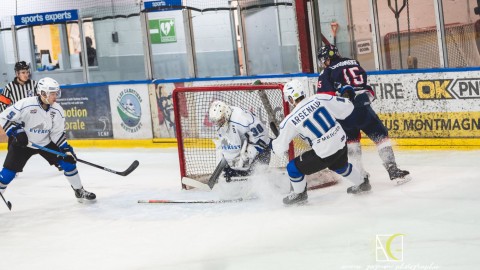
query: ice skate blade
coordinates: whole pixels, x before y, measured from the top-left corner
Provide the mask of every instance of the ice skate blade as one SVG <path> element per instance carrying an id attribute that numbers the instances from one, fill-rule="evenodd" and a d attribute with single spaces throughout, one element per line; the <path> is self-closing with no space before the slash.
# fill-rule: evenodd
<path id="1" fill-rule="evenodd" d="M 92 200 L 88 200 L 83 198 L 77 198 L 77 200 L 79 203 L 86 204 L 92 204 L 96 203 L 96 199 Z"/>
<path id="2" fill-rule="evenodd" d="M 407 177 L 394 179 L 391 181 L 395 181 L 396 185 L 402 185 L 412 180 L 411 176 L 409 175 L 405 176 Z"/>

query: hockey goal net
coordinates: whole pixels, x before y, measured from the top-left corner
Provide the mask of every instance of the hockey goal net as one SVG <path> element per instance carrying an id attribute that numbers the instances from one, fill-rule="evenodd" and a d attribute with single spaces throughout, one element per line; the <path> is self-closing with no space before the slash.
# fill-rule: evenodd
<path id="1" fill-rule="evenodd" d="M 280 123 L 289 112 L 288 103 L 284 102 L 283 95 L 283 84 L 270 84 L 268 85 L 228 85 L 200 87 L 178 87 L 173 92 L 173 98 L 181 178 L 186 177 L 206 183 L 216 167 L 221 157 L 220 151 L 217 147 L 218 142 L 216 130 L 213 124 L 209 121 L 208 112 L 211 103 L 216 100 L 220 100 L 232 106 L 236 106 L 251 111 L 262 121 L 269 130 L 270 137 L 275 137 L 269 126 L 270 122 Z M 311 148 L 298 137 L 290 145 L 290 150 L 282 158 L 272 155 L 270 167 L 284 169 L 289 160 L 299 154 Z M 307 181 L 309 189 L 319 188 L 335 184 L 338 179 L 331 174 L 327 169 L 316 175 L 308 176 Z M 267 110 L 265 106 L 271 106 L 271 110 Z M 264 97 L 268 99 L 267 105 Z"/>

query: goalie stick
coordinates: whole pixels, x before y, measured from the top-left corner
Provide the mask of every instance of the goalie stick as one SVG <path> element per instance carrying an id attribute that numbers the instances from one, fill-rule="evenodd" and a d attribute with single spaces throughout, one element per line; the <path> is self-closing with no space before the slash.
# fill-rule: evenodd
<path id="1" fill-rule="evenodd" d="M 279 133 L 278 129 L 279 123 L 275 117 L 275 115 L 271 104 L 265 91 L 258 91 L 258 94 L 270 120 L 269 124 L 273 134 L 277 137 Z M 260 85 L 264 84 L 259 80 L 256 80 L 253 84 L 254 85 Z"/>
<path id="2" fill-rule="evenodd" d="M 139 166 L 139 162 L 136 160 L 124 171 L 116 171 L 87 161 L 77 158 L 76 159 L 77 161 L 94 167 L 100 169 L 119 175 L 123 176 L 127 176 L 128 175 L 132 172 Z M 47 152 L 63 157 L 64 157 L 68 156 L 65 153 L 56 151 L 52 149 L 47 148 L 34 143 L 29 142 L 28 147 L 32 147 Z"/>
<path id="3" fill-rule="evenodd" d="M 213 188 L 216 183 L 218 178 L 224 169 L 228 164 L 226 160 L 223 157 L 222 159 L 218 164 L 214 171 L 210 177 L 207 184 L 211 191 L 212 188 L 213 190 Z"/>

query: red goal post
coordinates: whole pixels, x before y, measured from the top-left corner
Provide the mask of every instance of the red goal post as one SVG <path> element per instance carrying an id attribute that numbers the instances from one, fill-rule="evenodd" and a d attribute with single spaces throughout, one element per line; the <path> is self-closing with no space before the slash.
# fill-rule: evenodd
<path id="1" fill-rule="evenodd" d="M 221 158 L 221 153 L 218 149 L 218 138 L 214 125 L 209 121 L 208 112 L 211 103 L 216 100 L 220 100 L 232 106 L 236 106 L 250 111 L 260 118 L 268 130 L 271 138 L 275 137 L 270 128 L 269 122 L 280 123 L 289 112 L 289 105 L 284 100 L 282 84 L 264 84 L 262 85 L 224 85 L 193 87 L 178 87 L 172 92 L 173 100 L 179 161 L 180 165 L 180 174 L 182 178 L 186 177 L 206 183 L 213 172 Z M 290 159 L 311 148 L 297 137 L 290 145 L 290 151 L 281 158 L 273 154 L 269 167 L 284 168 Z M 309 188 L 320 187 L 318 183 L 309 184 Z M 329 176 L 328 185 L 333 184 Z M 271 106 L 270 110 L 265 106 Z M 321 186 L 325 185 L 322 180 Z"/>

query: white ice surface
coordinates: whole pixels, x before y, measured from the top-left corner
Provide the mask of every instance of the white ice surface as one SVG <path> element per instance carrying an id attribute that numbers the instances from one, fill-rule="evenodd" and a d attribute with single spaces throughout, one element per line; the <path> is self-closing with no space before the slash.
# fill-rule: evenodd
<path id="1" fill-rule="evenodd" d="M 83 164 L 78 165 L 85 189 L 97 193 L 97 204 L 78 204 L 64 176 L 38 156 L 33 157 L 19 176 L 9 186 L 4 196 L 14 204 L 11 213 L 0 200 L 0 269 L 103 269 L 107 270 L 134 269 L 243 269 L 329 269 L 479 269 L 480 261 L 480 151 L 396 151 L 399 167 L 410 170 L 414 180 L 402 186 L 395 186 L 389 179 L 374 148 L 364 149 L 365 166 L 371 175 L 372 193 L 354 197 L 345 192 L 349 184 L 345 181 L 332 187 L 309 192 L 309 204 L 298 207 L 284 207 L 281 202 L 282 195 L 269 191 L 259 191 L 266 194 L 262 199 L 240 203 L 222 204 L 137 204 L 138 199 L 182 199 L 215 198 L 219 195 L 212 192 L 186 191 L 180 188 L 178 158 L 175 149 L 148 149 L 108 150 L 76 149 L 80 158 L 118 170 L 124 170 L 135 158 L 141 162 L 139 168 L 127 177 L 118 176 Z M 390 235 L 399 233 L 403 235 L 403 262 L 376 262 L 376 235 Z M 6 152 L 0 152 L 0 160 L 4 160 Z"/>

